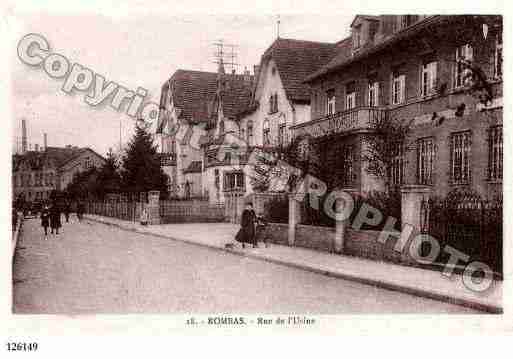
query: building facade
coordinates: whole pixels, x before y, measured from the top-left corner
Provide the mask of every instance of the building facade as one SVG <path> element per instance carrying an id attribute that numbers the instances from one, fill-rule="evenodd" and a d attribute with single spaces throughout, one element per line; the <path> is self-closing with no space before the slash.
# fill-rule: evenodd
<path id="1" fill-rule="evenodd" d="M 312 90 L 310 122 L 293 126 L 294 136 L 302 136 L 312 142 L 330 139 L 331 144 L 323 155 L 328 162 L 334 159 L 335 169 L 331 176 L 338 179 L 337 186 L 363 192 L 382 189 L 388 185 L 399 186 L 407 184 L 431 185 L 434 195 L 444 196 L 453 189 L 463 187 L 470 188 L 485 197 L 499 196 L 502 191 L 502 20 L 499 16 L 405 16 L 357 16 L 351 26 L 351 36 L 344 40 L 337 55 L 328 64 L 306 78 Z M 400 144 L 386 178 L 375 177 L 367 171 L 369 164 L 362 155 L 368 150 L 366 136 L 372 133 L 375 121 L 396 121 L 410 124 L 406 142 Z"/>
<path id="2" fill-rule="evenodd" d="M 105 159 L 94 151 L 88 148 L 80 148 L 72 146 L 68 146 L 63 148 L 57 147 L 42 147 L 40 151 L 27 151 L 22 154 L 13 155 L 13 176 L 12 180 L 13 188 L 13 198 L 18 199 L 22 199 L 29 202 L 36 202 L 49 200 L 52 191 L 57 190 L 64 190 L 68 184 L 72 181 L 74 175 L 93 167 L 99 168 L 105 163 Z"/>
<path id="3" fill-rule="evenodd" d="M 209 103 L 215 95 L 217 88 L 217 73 L 209 72 L 182 70 L 177 70 L 170 79 L 162 85 L 159 120 L 156 132 L 160 140 L 161 164 L 169 179 L 169 193 L 173 196 L 181 197 L 192 196 L 202 196 L 202 177 L 191 173 L 198 173 L 198 162 L 203 163 L 203 152 L 198 143 L 199 137 L 205 134 L 205 129 L 209 116 Z"/>

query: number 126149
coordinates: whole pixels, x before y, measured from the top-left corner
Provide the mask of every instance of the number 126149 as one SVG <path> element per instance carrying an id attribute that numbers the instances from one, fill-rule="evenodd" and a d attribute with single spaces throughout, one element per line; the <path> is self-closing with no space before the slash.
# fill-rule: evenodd
<path id="1" fill-rule="evenodd" d="M 7 345 L 7 351 L 13 352 L 16 351 L 25 351 L 23 352 L 37 351 L 38 347 L 38 343 L 33 342 L 35 343 L 14 342 L 8 342 Z"/>

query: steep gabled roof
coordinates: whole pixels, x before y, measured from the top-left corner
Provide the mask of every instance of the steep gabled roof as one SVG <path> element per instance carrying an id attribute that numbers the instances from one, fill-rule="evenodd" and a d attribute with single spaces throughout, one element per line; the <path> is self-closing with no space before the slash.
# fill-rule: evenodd
<path id="1" fill-rule="evenodd" d="M 201 121 L 207 118 L 209 113 L 208 103 L 216 93 L 217 81 L 217 73 L 200 71 L 186 70 L 179 69 L 174 73 L 170 79 L 163 84 L 162 89 L 160 108 L 165 108 L 168 97 L 169 85 L 171 89 L 173 103 L 178 112 L 178 117 L 189 122 L 193 121 L 196 122 Z M 159 121 L 157 133 L 163 124 L 162 118 L 159 117 Z"/>
<path id="2" fill-rule="evenodd" d="M 310 103 L 310 91 L 308 85 L 303 82 L 305 78 L 327 63 L 337 54 L 337 48 L 336 44 L 301 40 L 277 38 L 274 42 L 264 53 L 262 57 L 262 62 L 272 58 L 275 62 L 289 101 L 304 102 Z"/>

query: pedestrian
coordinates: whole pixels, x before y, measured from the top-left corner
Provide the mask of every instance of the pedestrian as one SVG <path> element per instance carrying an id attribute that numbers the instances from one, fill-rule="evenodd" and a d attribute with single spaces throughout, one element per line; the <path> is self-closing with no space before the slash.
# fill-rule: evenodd
<path id="1" fill-rule="evenodd" d="M 51 234 L 53 234 L 55 229 L 56 234 L 59 234 L 59 229 L 61 226 L 61 212 L 59 206 L 55 203 L 54 202 L 50 209 L 50 220 Z"/>
<path id="2" fill-rule="evenodd" d="M 257 242 L 260 237 L 263 241 L 266 248 L 268 248 L 269 247 L 267 234 L 266 232 L 267 222 L 265 218 L 262 214 L 258 214 L 256 218 L 256 238 L 255 242 Z"/>
<path id="3" fill-rule="evenodd" d="M 256 221 L 256 215 L 253 209 L 252 202 L 246 204 L 246 209 L 243 211 L 241 219 L 241 228 L 236 236 L 236 241 L 241 242 L 244 249 L 246 244 L 252 244 L 255 249 L 257 247 L 255 231 Z"/>
<path id="4" fill-rule="evenodd" d="M 83 214 L 85 209 L 84 205 L 82 201 L 78 201 L 77 206 L 77 217 L 79 221 L 80 222 L 81 222 Z"/>
<path id="5" fill-rule="evenodd" d="M 66 223 L 69 223 L 69 218 L 71 210 L 71 206 L 69 201 L 66 201 L 64 208 L 64 211 Z"/>
<path id="6" fill-rule="evenodd" d="M 145 226 L 149 224 L 148 223 L 149 218 L 148 213 L 145 207 L 142 211 L 140 218 L 140 220 L 141 224 Z"/>
<path id="7" fill-rule="evenodd" d="M 48 230 L 50 219 L 50 213 L 49 208 L 47 204 L 45 204 L 42 209 L 41 214 L 41 224 L 44 229 L 45 236 L 45 240 L 47 240 Z"/>

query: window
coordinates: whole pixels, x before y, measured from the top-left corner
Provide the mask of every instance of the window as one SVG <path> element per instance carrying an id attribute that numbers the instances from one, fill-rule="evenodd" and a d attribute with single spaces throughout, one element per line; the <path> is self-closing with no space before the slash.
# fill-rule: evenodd
<path id="1" fill-rule="evenodd" d="M 421 70 L 421 96 L 424 97 L 431 95 L 436 92 L 437 68 L 437 61 L 431 61 L 433 62 L 423 63 Z"/>
<path id="2" fill-rule="evenodd" d="M 373 107 L 379 106 L 379 102 L 378 98 L 379 94 L 379 82 L 375 81 L 371 81 L 370 83 L 369 81 L 368 94 L 368 106 Z"/>
<path id="3" fill-rule="evenodd" d="M 393 147 L 391 162 L 389 178 L 390 178 L 390 183 L 395 186 L 401 185 L 403 183 L 404 173 L 404 146 L 402 142 L 396 142 Z"/>
<path id="4" fill-rule="evenodd" d="M 497 78 L 502 78 L 502 66 L 503 68 L 502 59 L 503 55 L 502 54 L 502 35 L 503 34 L 499 33 L 496 38 L 495 58 L 494 65 L 494 77 Z"/>
<path id="5" fill-rule="evenodd" d="M 270 125 L 268 120 L 265 120 L 263 124 L 263 146 L 270 145 Z"/>
<path id="6" fill-rule="evenodd" d="M 488 176 L 489 180 L 502 180 L 503 158 L 503 145 L 502 130 L 502 126 L 496 126 L 489 129 L 489 155 Z"/>
<path id="7" fill-rule="evenodd" d="M 451 135 L 450 141 L 451 145 L 451 180 L 453 184 L 466 184 L 470 182 L 470 157 L 471 135 L 470 130 L 465 132 L 455 133 Z"/>
<path id="8" fill-rule="evenodd" d="M 327 100 L 326 115 L 331 115 L 335 113 L 335 100 L 336 102 L 335 95 L 335 90 L 333 89 L 329 89 L 326 94 L 327 96 Z"/>
<path id="9" fill-rule="evenodd" d="M 219 123 L 219 130 L 220 134 L 224 134 L 225 130 L 225 127 L 224 122 L 222 119 Z"/>
<path id="10" fill-rule="evenodd" d="M 284 124 L 280 124 L 278 130 L 278 143 L 280 147 L 282 147 L 284 146 L 286 141 L 285 136 L 286 125 Z"/>
<path id="11" fill-rule="evenodd" d="M 392 81 L 392 104 L 395 105 L 399 104 L 404 102 L 405 98 L 405 75 L 393 74 Z"/>
<path id="12" fill-rule="evenodd" d="M 272 114 L 278 112 L 278 95 L 276 94 L 272 95 L 271 95 L 269 99 L 269 114 Z"/>
<path id="13" fill-rule="evenodd" d="M 245 132 L 244 128 L 241 128 L 240 133 L 240 137 L 244 140 L 246 139 Z"/>
<path id="14" fill-rule="evenodd" d="M 346 101 L 345 106 L 346 104 L 346 110 L 348 110 L 356 107 L 356 87 L 354 82 L 351 82 L 346 85 Z"/>
<path id="15" fill-rule="evenodd" d="M 465 85 L 468 80 L 470 79 L 471 71 L 468 66 L 470 61 L 471 63 L 473 56 L 473 48 L 468 44 L 460 46 L 456 49 L 456 59 L 455 82 L 455 88 L 461 87 Z"/>
<path id="16" fill-rule="evenodd" d="M 252 121 L 248 121 L 247 126 L 247 141 L 250 146 L 253 144 L 253 123 Z"/>
<path id="17" fill-rule="evenodd" d="M 223 187 L 225 191 L 242 190 L 244 190 L 245 186 L 244 181 L 244 176 L 242 172 L 238 171 L 234 172 L 226 172 L 224 173 L 223 182 Z"/>
<path id="18" fill-rule="evenodd" d="M 434 162 L 435 158 L 435 151 L 434 142 L 433 138 L 426 138 L 417 140 L 417 178 L 418 184 L 428 185 L 433 183 Z"/>

